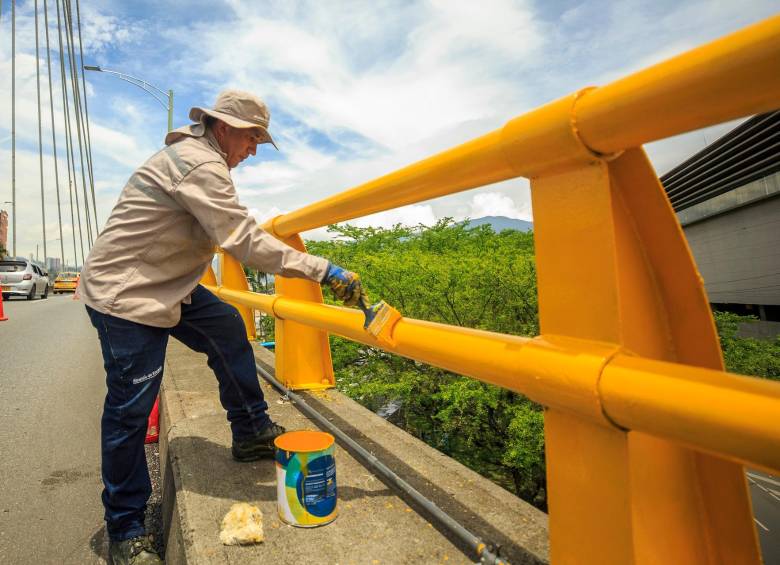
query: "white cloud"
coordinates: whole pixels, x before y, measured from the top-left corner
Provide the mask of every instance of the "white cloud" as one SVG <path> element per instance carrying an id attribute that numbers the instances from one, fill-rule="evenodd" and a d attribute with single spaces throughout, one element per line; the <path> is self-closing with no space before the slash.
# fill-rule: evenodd
<path id="1" fill-rule="evenodd" d="M 377 213 L 350 221 L 350 223 L 359 227 L 375 227 L 390 228 L 398 224 L 411 227 L 420 225 L 420 224 L 428 226 L 435 224 L 436 217 L 431 206 L 427 205 L 410 205 Z"/>
<path id="2" fill-rule="evenodd" d="M 275 206 L 261 209 L 255 208 L 249 208 L 249 214 L 261 225 L 274 218 L 287 212 L 287 210 L 283 210 Z M 321 227 L 303 233 L 302 237 L 307 240 L 316 240 L 320 241 L 332 239 L 333 235 L 327 231 L 327 227 Z"/>
<path id="3" fill-rule="evenodd" d="M 302 233 L 301 237 L 305 240 L 324 241 L 333 239 L 333 234 L 327 231 L 327 227 L 322 227 L 311 230 Z"/>
<path id="4" fill-rule="evenodd" d="M 478 218 L 486 216 L 502 216 L 529 221 L 532 220 L 530 205 L 519 207 L 512 198 L 506 195 L 495 192 L 487 192 L 485 193 L 477 194 L 473 196 L 470 203 L 471 207 L 469 217 L 474 218 Z"/>
<path id="5" fill-rule="evenodd" d="M 249 208 L 248 213 L 253 216 L 258 223 L 262 224 L 271 219 L 286 212 L 275 206 L 270 206 L 272 207 L 260 209 L 256 208 Z"/>
<path id="6" fill-rule="evenodd" d="M 735 120 L 647 144 L 644 147 L 658 175 L 661 176 L 710 144 L 743 122 L 745 118 Z"/>
<path id="7" fill-rule="evenodd" d="M 378 0 L 369 6 L 353 2 L 288 1 L 264 3 L 234 0 L 193 10 L 191 3 L 173 2 L 162 8 L 145 3 L 81 1 L 85 62 L 126 71 L 176 90 L 177 120 L 190 105 L 211 104 L 217 92 L 228 86 L 250 90 L 266 98 L 273 114 L 271 129 L 282 150 L 278 155 L 261 147 L 258 157 L 233 172 L 241 199 L 261 221 L 351 188 L 495 129 L 516 115 L 588 84 L 603 83 L 776 13 L 772 0 L 733 2 L 698 0 L 646 2 L 642 0 L 582 2 L 564 10 L 554 3 L 534 3 L 530 0 L 418 0 L 411 2 Z M 158 104 L 133 87 L 106 75 L 93 74 L 88 87 L 99 218 L 104 221 L 128 176 L 159 146 L 166 119 Z M 18 212 L 30 215 L 24 247 L 35 243 L 40 226 L 35 227 L 37 171 L 37 120 L 32 3 L 17 3 L 17 147 L 21 153 L 17 174 L 25 199 Z M 361 225 L 432 223 L 443 216 L 474 217 L 491 214 L 530 219 L 531 211 L 527 182 L 514 180 L 354 220 Z M 646 149 L 660 173 L 675 165 L 723 131 L 724 126 L 651 144 Z M 0 103 L 0 151 L 9 150 L 10 103 Z M 53 51 L 59 153 L 64 156 L 57 57 Z M 10 77 L 10 34 L 0 36 L 0 76 Z M 0 153 L 0 195 L 7 200 L 8 159 Z M 44 140 L 50 139 L 47 88 L 42 89 Z M 10 81 L 0 81 L 0 100 L 10 100 Z M 57 44 L 56 18 L 50 17 L 52 44 Z M 306 233 L 307 237 L 325 236 L 323 228 Z M 45 81 L 45 55 L 40 68 Z M 64 161 L 59 176 L 66 177 Z"/>
<path id="8" fill-rule="evenodd" d="M 104 127 L 99 123 L 93 121 L 90 128 L 93 152 L 104 158 L 108 158 L 125 165 L 129 167 L 135 167 L 140 165 L 145 159 L 149 157 L 151 152 L 148 148 L 139 146 L 137 140 L 132 136 L 126 133 Z"/>
<path id="9" fill-rule="evenodd" d="M 73 263 L 73 233 L 77 235 L 77 249 L 80 245 L 77 223 L 71 221 L 70 198 L 78 196 L 82 218 L 82 236 L 87 246 L 79 151 L 76 129 L 75 115 L 71 114 L 76 171 L 73 182 L 79 193 L 69 192 L 60 74 L 56 10 L 53 1 L 49 3 L 49 34 L 51 57 L 53 100 L 49 99 L 49 82 L 43 13 L 39 13 L 39 59 L 35 58 L 35 22 L 32 2 L 16 3 L 16 71 L 15 106 L 16 136 L 16 250 L 21 255 L 30 255 L 38 245 L 39 255 L 43 257 L 44 239 L 48 256 L 60 256 L 60 228 L 67 262 Z M 95 160 L 97 213 L 100 223 L 104 223 L 127 177 L 126 168 L 137 166 L 148 154 L 137 143 L 138 131 L 129 134 L 103 127 L 91 115 L 91 133 Z M 12 70 L 9 13 L 5 5 L 2 18 L 3 33 L 0 42 L 0 101 L 0 201 L 11 200 L 11 78 Z M 82 6 L 82 26 L 85 50 L 94 49 L 104 50 L 129 42 L 128 27 L 115 17 L 100 17 L 93 22 L 88 15 L 92 7 Z M 43 178 L 45 229 L 41 210 L 40 159 L 38 153 L 38 104 L 36 62 L 40 73 L 41 139 L 43 150 Z M 52 139 L 51 101 L 54 107 L 59 176 L 55 179 Z M 77 34 L 76 37 L 76 58 L 80 61 Z M 108 157 L 109 171 L 101 170 Z M 57 180 L 60 188 L 59 206 L 57 199 Z M 92 208 L 92 195 L 88 188 L 88 199 Z M 10 211 L 12 205 L 6 204 L 1 207 Z"/>
<path id="10" fill-rule="evenodd" d="M 182 54 L 190 67 L 228 83 L 239 84 L 266 96 L 274 105 L 294 114 L 300 122 L 333 134 L 347 129 L 393 151 L 462 122 L 503 113 L 511 98 L 517 104 L 517 92 L 512 95 L 504 70 L 513 66 L 519 69 L 543 42 L 535 23 L 532 9 L 526 3 L 497 0 L 475 6 L 469 3 L 422 2 L 409 9 L 396 10 L 396 5 L 361 11 L 345 4 L 329 5 L 327 10 L 308 5 L 287 22 L 281 18 L 290 14 L 274 12 L 253 4 L 242 4 L 237 10 L 237 21 L 218 22 L 201 31 L 203 41 L 194 45 L 189 41 L 191 30 L 178 30 L 175 35 L 190 45 Z M 378 62 L 365 68 L 363 49 L 378 51 Z M 366 29 L 383 38 L 385 50 L 395 56 L 383 56 Z M 346 37 L 344 29 L 365 28 L 358 43 Z M 236 34 L 236 29 L 263 29 L 263 33 Z"/>
<path id="11" fill-rule="evenodd" d="M 16 249 L 18 256 L 34 256 L 37 244 L 39 257 L 43 258 L 45 239 L 47 256 L 60 256 L 59 230 L 61 225 L 63 235 L 66 258 L 73 257 L 73 244 L 71 234 L 77 233 L 77 244 L 80 248 L 77 225 L 71 222 L 71 198 L 78 198 L 81 205 L 81 214 L 84 214 L 84 195 L 80 177 L 73 181 L 78 193 L 69 191 L 67 172 L 61 168 L 59 172 L 59 188 L 54 173 L 54 160 L 50 155 L 44 155 L 43 164 L 43 187 L 45 207 L 41 210 L 41 182 L 39 156 L 37 150 L 18 149 L 16 156 Z M 5 149 L 0 152 L 0 178 L 11 178 L 10 152 Z M 107 211 L 105 198 L 98 195 L 96 199 L 98 204 L 98 214 L 105 222 Z M 13 250 L 13 232 L 9 224 L 9 251 Z M 11 200 L 11 188 L 2 194 L 2 201 Z M 12 204 L 2 204 L 0 207 L 12 213 Z M 88 197 L 90 204 L 90 215 L 92 215 L 92 206 L 91 195 L 88 190 Z M 82 236 L 86 244 L 86 228 L 82 228 Z M 43 214 L 45 214 L 45 238 L 44 233 Z M 116 197 L 112 194 L 109 198 L 113 201 Z M 59 211 L 58 208 L 58 187 L 59 189 Z M 14 222 L 12 216 L 8 222 Z M 79 264 L 81 259 L 79 250 Z"/>
<path id="12" fill-rule="evenodd" d="M 315 173 L 322 170 L 334 162 L 334 157 L 326 154 L 312 146 L 292 138 L 286 138 L 282 146 L 285 150 L 286 160 L 262 161 L 262 151 L 272 152 L 276 151 L 269 145 L 258 146 L 258 151 L 261 155 L 259 159 L 251 161 L 235 170 L 232 175 L 235 183 L 240 188 L 240 196 L 271 196 L 280 194 L 294 189 L 300 185 L 300 180 L 307 175 Z"/>
<path id="13" fill-rule="evenodd" d="M 85 51 L 94 53 L 103 52 L 121 45 L 131 45 L 143 40 L 146 35 L 144 26 L 134 23 L 130 23 L 114 16 L 99 12 L 88 4 L 82 2 L 83 9 L 81 16 L 82 46 Z M 74 9 L 73 18 L 74 26 L 78 23 L 76 10 Z M 74 33 L 74 39 L 78 48 L 78 37 Z"/>

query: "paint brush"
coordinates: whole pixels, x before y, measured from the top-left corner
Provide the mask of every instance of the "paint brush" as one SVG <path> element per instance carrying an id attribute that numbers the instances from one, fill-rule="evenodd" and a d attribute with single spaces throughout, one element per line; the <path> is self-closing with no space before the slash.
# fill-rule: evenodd
<path id="1" fill-rule="evenodd" d="M 371 335 L 381 344 L 390 347 L 395 346 L 395 342 L 392 337 L 392 333 L 395 325 L 402 317 L 400 312 L 382 300 L 370 306 L 365 296 L 361 296 L 358 305 L 365 315 L 364 329 Z"/>

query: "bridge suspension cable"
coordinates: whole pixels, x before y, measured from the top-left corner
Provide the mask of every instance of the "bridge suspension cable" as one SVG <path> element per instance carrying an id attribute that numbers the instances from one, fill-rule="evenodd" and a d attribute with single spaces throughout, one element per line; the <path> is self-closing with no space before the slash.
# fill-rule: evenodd
<path id="1" fill-rule="evenodd" d="M 68 100 L 68 93 L 64 57 L 64 46 L 62 36 L 62 18 L 60 12 L 60 0 L 55 0 L 57 8 L 58 43 L 59 49 L 61 77 L 61 87 L 63 99 L 63 111 L 65 127 L 66 152 L 68 167 L 68 179 L 69 195 L 71 214 L 71 225 L 74 226 L 74 220 L 77 220 L 76 225 L 78 230 L 82 265 L 84 261 L 84 244 L 77 187 L 75 185 L 76 181 L 75 166 L 75 158 L 73 153 L 72 134 L 70 120 L 70 112 Z M 77 249 L 75 235 L 76 230 L 73 229 L 74 256 L 76 260 L 75 264 L 78 265 Z M 74 218 L 74 204 L 73 206 L 74 194 L 76 202 L 75 208 L 76 214 L 76 218 Z"/>
<path id="2" fill-rule="evenodd" d="M 88 245 L 90 250 L 93 242 L 92 233 L 92 221 L 90 212 L 84 161 L 84 150 L 82 138 L 82 124 L 80 94 L 80 89 L 78 85 L 78 73 L 76 66 L 71 9 L 70 0 L 63 0 L 63 9 L 65 21 L 66 33 L 65 32 L 68 53 L 70 78 L 73 96 L 73 106 L 79 151 L 80 172 L 84 202 L 84 213 Z"/>
<path id="3" fill-rule="evenodd" d="M 89 123 L 88 100 L 85 78 L 85 74 L 83 70 L 83 50 L 80 15 L 80 0 L 75 0 L 76 8 L 77 24 L 79 43 L 79 58 L 80 62 L 78 67 L 81 71 L 82 88 L 84 95 L 84 120 L 87 155 L 88 169 L 93 208 L 96 238 L 99 233 L 99 226 L 98 222 L 94 184 L 93 164 L 91 146 L 91 139 Z"/>
<path id="4" fill-rule="evenodd" d="M 29 11 L 24 13 L 34 25 L 34 52 L 37 126 L 38 166 L 41 224 L 40 236 L 43 264 L 49 259 L 49 233 L 52 229 L 51 207 L 55 203 L 46 201 L 56 195 L 57 225 L 59 252 L 53 251 L 53 256 L 59 255 L 62 266 L 67 265 L 65 245 L 67 220 L 63 221 L 64 196 L 61 190 L 59 161 L 62 157 L 59 148 L 55 98 L 55 78 L 52 67 L 52 48 L 58 48 L 60 60 L 60 81 L 62 100 L 63 130 L 70 211 L 74 267 L 82 264 L 99 230 L 97 222 L 97 208 L 86 95 L 86 82 L 82 72 L 80 80 L 77 66 L 79 57 L 83 59 L 83 39 L 81 31 L 80 4 L 76 1 L 76 22 L 73 16 L 73 7 L 70 0 L 56 0 L 58 45 L 52 46 L 49 30 L 48 0 L 44 0 L 42 9 L 39 0 L 28 3 Z M 11 152 L 10 208 L 8 253 L 13 256 L 19 256 L 17 188 L 22 188 L 22 196 L 30 200 L 24 193 L 26 186 L 17 187 L 17 99 L 17 28 L 16 0 L 11 0 L 10 7 L 11 78 L 10 83 L 11 112 L 10 137 Z M 42 48 L 40 25 L 44 25 L 49 104 L 51 135 L 51 152 L 54 168 L 54 190 L 51 190 L 51 180 L 46 178 L 44 163 L 44 104 L 41 81 Z M 0 1 L 0 22 L 3 16 L 4 2 Z M 64 42 L 62 37 L 63 16 L 66 24 Z M 75 153 L 78 149 L 80 168 L 77 164 Z M 78 55 L 76 51 L 76 33 L 78 33 Z M 60 1 L 64 10 L 60 14 Z M 77 182 L 81 175 L 81 188 Z M 80 209 L 83 197 L 84 210 Z M 69 73 L 64 72 L 67 63 Z M 24 177 L 32 180 L 32 174 Z M 51 223 L 47 225 L 47 213 Z M 43 9 L 43 22 L 40 16 Z"/>
<path id="5" fill-rule="evenodd" d="M 56 131 L 54 115 L 54 111 L 51 62 L 51 55 L 49 35 L 48 8 L 47 0 L 43 0 L 44 10 L 44 21 L 47 56 L 47 63 L 50 109 L 53 156 L 55 175 L 55 183 L 57 200 L 58 226 L 62 267 L 64 268 L 66 263 L 62 225 L 61 200 L 59 181 L 58 163 L 58 159 L 56 139 Z"/>
<path id="6" fill-rule="evenodd" d="M 42 125 L 41 101 L 40 92 L 40 68 L 39 35 L 38 0 L 35 0 L 34 5 L 35 41 L 35 53 L 37 106 L 38 122 L 39 167 L 41 202 L 42 228 L 43 250 L 44 264 L 46 263 L 47 251 L 46 225 L 45 208 L 45 197 L 43 167 Z"/>

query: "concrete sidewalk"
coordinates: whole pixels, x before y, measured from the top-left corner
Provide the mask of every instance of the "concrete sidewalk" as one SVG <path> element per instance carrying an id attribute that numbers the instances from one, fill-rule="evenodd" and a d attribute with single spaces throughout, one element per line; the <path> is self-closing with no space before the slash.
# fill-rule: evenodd
<path id="1" fill-rule="evenodd" d="M 232 460 L 230 452 L 230 431 L 219 401 L 215 379 L 204 358 L 172 340 L 169 346 L 161 405 L 160 457 L 163 482 L 163 519 L 166 532 L 166 564 L 258 563 L 387 564 L 416 563 L 473 563 L 477 558 L 439 530 L 339 445 L 336 449 L 339 516 L 331 525 L 310 529 L 287 526 L 277 516 L 274 460 L 240 464 Z M 500 555 L 513 564 L 548 562 L 547 516 L 518 498 L 370 412 L 335 390 L 305 395 L 306 401 L 434 502 L 486 542 L 501 545 Z M 257 505 L 263 513 L 266 542 L 255 546 L 225 547 L 219 541 L 220 522 L 233 503 L 241 501 Z M 273 419 L 289 429 L 316 429 L 315 425 L 261 379 Z M 256 346 L 257 361 L 273 374 L 273 354 Z"/>

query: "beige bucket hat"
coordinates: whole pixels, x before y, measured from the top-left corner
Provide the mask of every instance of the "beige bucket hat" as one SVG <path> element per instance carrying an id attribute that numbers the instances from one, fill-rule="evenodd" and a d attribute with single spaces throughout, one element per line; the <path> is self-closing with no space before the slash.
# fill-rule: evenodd
<path id="1" fill-rule="evenodd" d="M 259 128 L 263 133 L 261 143 L 271 143 L 278 151 L 277 147 L 268 130 L 270 119 L 270 113 L 266 105 L 259 97 L 247 92 L 232 89 L 222 91 L 218 96 L 212 109 L 197 107 L 191 108 L 189 115 L 190 119 L 196 122 L 202 123 L 205 115 L 218 119 L 235 128 Z"/>

